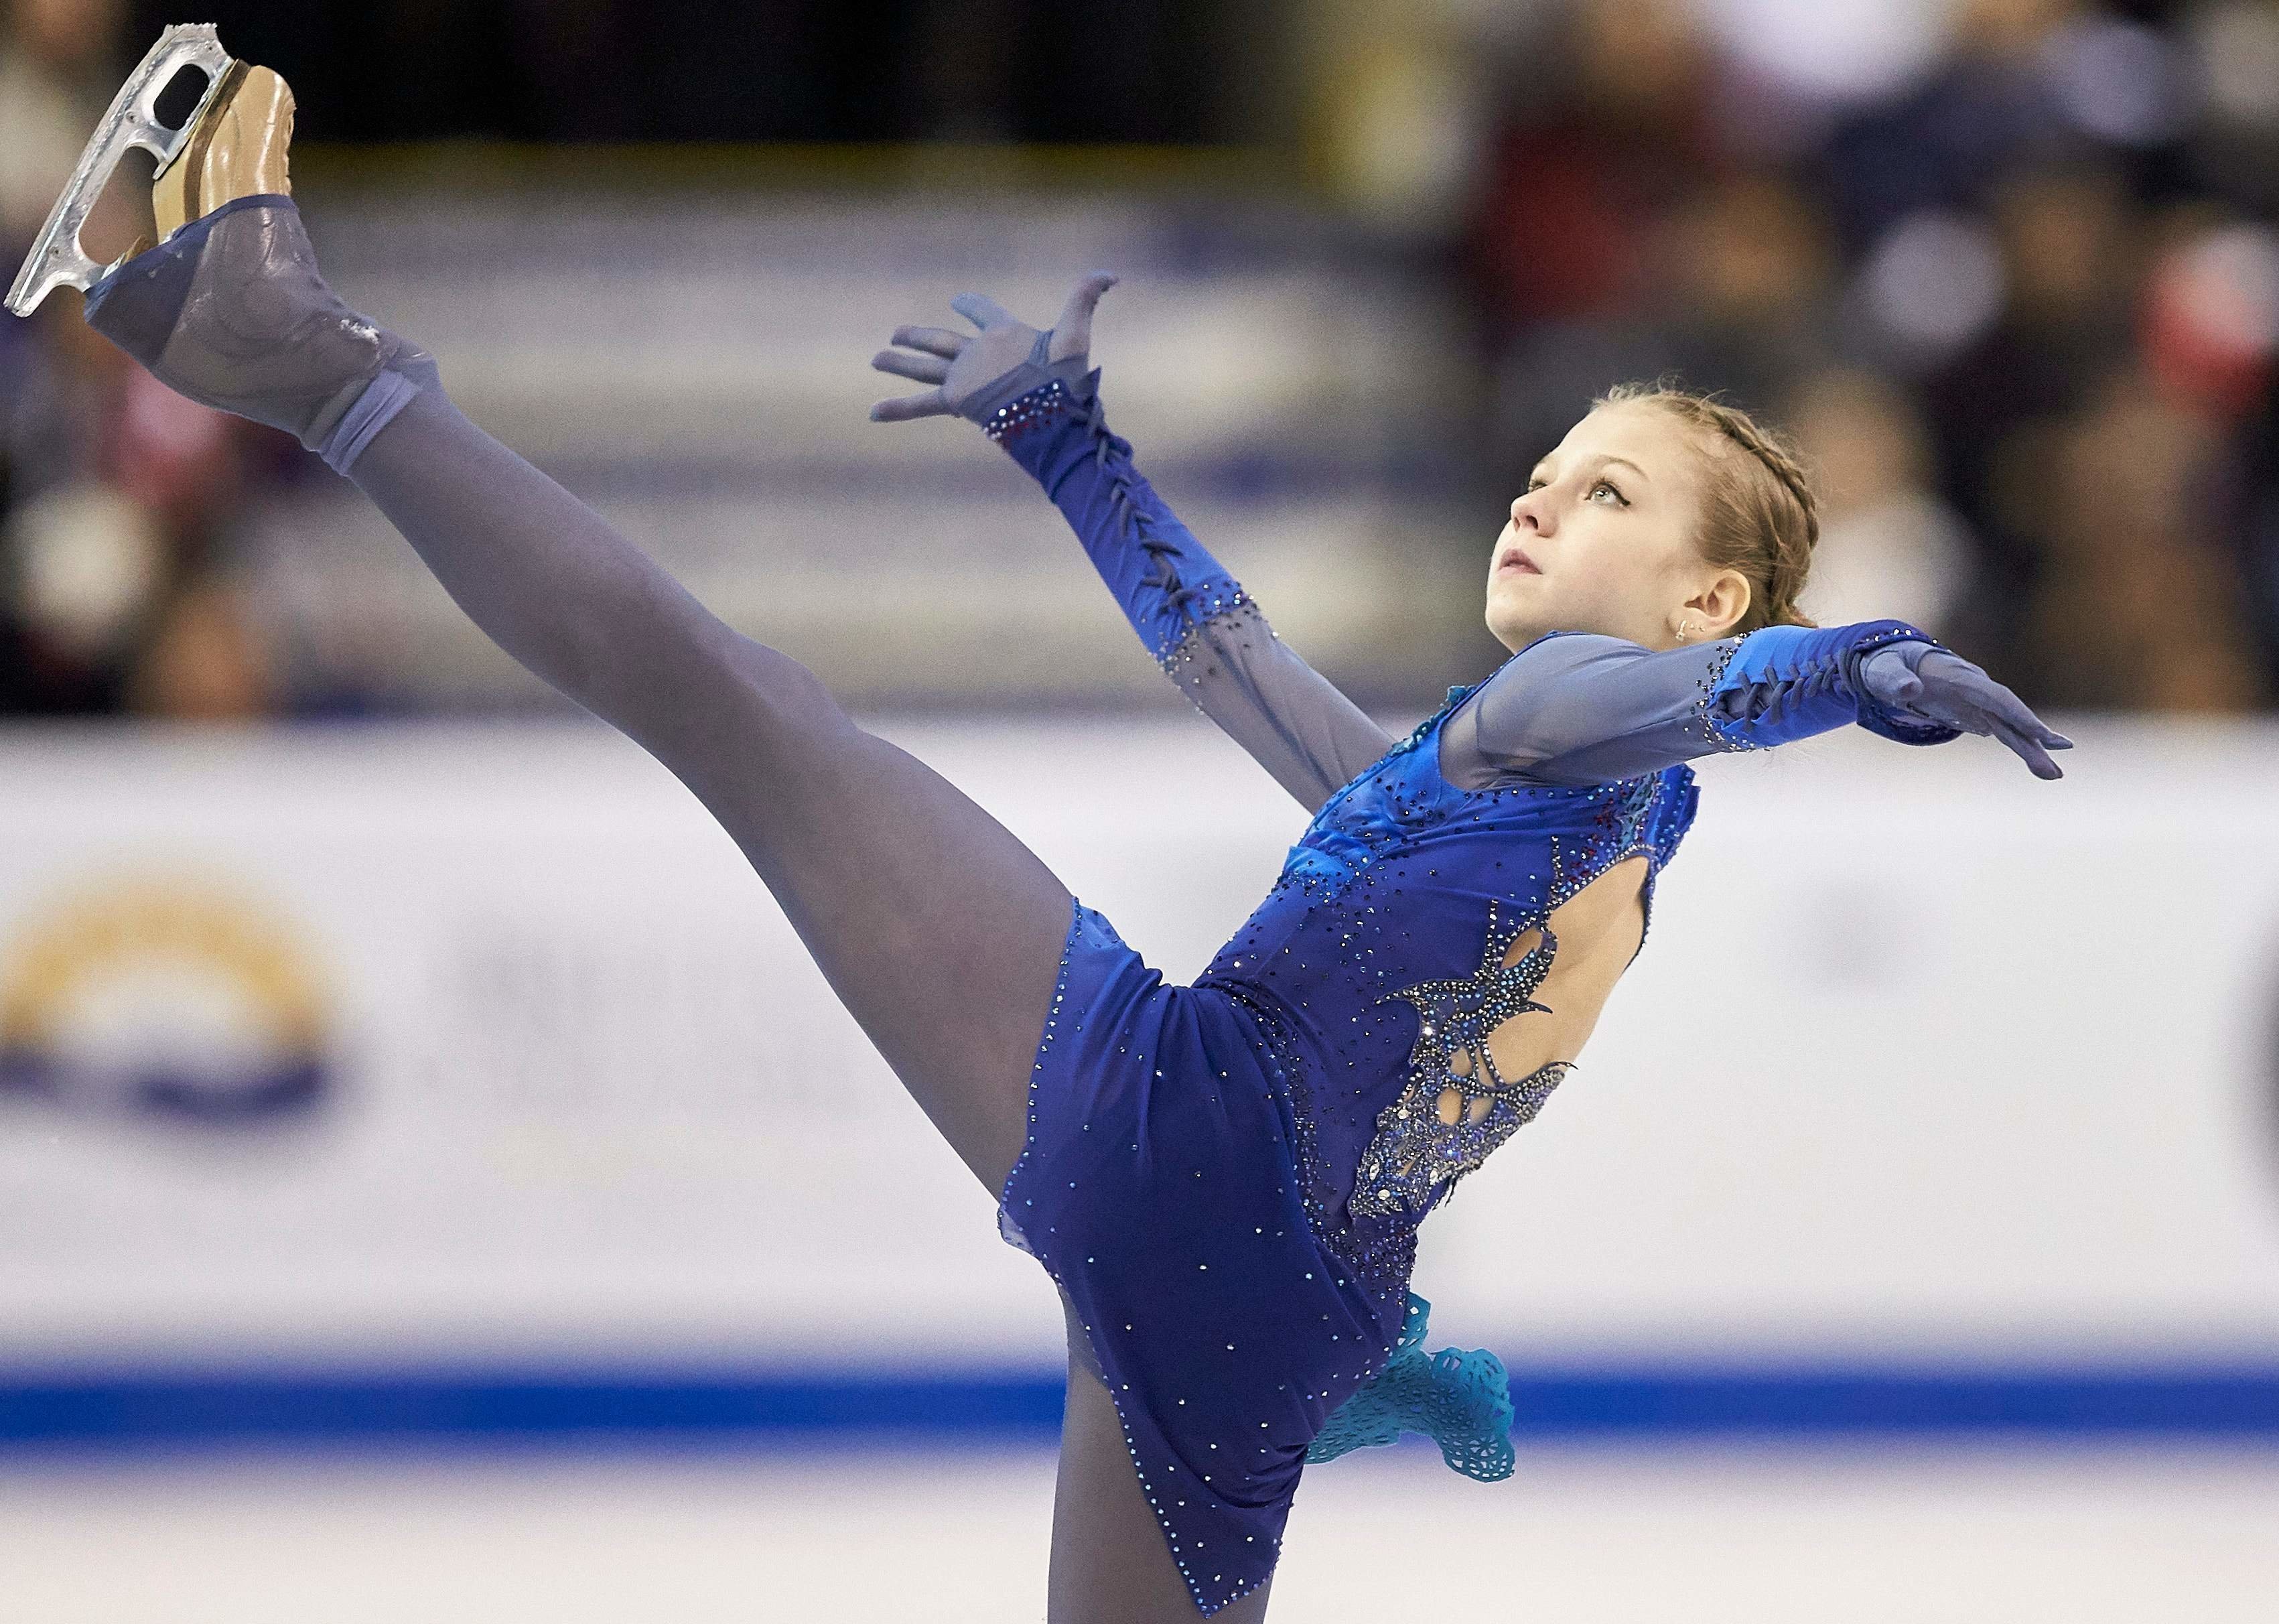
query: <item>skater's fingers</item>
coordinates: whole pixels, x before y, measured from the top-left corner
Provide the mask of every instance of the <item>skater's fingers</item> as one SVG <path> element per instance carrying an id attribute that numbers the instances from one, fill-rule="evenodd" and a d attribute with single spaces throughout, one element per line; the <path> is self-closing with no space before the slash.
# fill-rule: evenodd
<path id="1" fill-rule="evenodd" d="M 2038 742 L 1999 719 L 1992 720 L 1992 732 L 1997 738 L 2022 758 L 2037 777 L 2052 780 L 2063 776 L 2061 770 Z"/>
<path id="2" fill-rule="evenodd" d="M 1018 325 L 1017 319 L 994 300 L 984 295 L 967 293 L 952 299 L 951 307 L 983 331 L 1003 325 Z"/>
<path id="3" fill-rule="evenodd" d="M 942 390 L 938 388 L 919 395 L 880 401 L 871 409 L 870 419 L 875 422 L 903 421 L 934 415 L 951 415 L 952 409 Z"/>
<path id="4" fill-rule="evenodd" d="M 2047 727 L 2009 688 L 1993 680 L 1979 667 L 1962 661 L 1961 672 L 1949 675 L 1953 661 L 1939 671 L 1938 688 L 1957 716 L 1951 719 L 1977 734 L 1993 733 L 2009 742 L 2002 729 L 2040 748 L 2070 749 L 2071 742 Z"/>
<path id="5" fill-rule="evenodd" d="M 1101 297 L 1119 280 L 1110 273 L 1094 272 L 1081 279 L 1071 290 L 1055 325 L 1047 359 L 1055 361 L 1088 353 L 1093 317 Z"/>
<path id="6" fill-rule="evenodd" d="M 2071 742 L 2050 728 L 2029 708 L 2005 689 L 1986 704 L 1987 713 L 1998 725 L 2047 748 L 2059 749 L 2070 748 Z"/>
<path id="7" fill-rule="evenodd" d="M 1998 685 L 1995 693 L 1986 703 L 1990 712 L 2023 736 L 2053 749 L 2071 748 L 2071 741 L 2051 728 L 2007 688 Z"/>
<path id="8" fill-rule="evenodd" d="M 895 350 L 885 350 L 874 356 L 871 365 L 874 369 L 922 382 L 938 384 L 945 381 L 948 367 L 948 361 L 931 355 L 914 355 Z"/>
<path id="9" fill-rule="evenodd" d="M 891 339 L 894 344 L 921 350 L 945 359 L 956 359 L 968 342 L 966 337 L 951 330 L 928 327 L 905 326 L 895 328 Z"/>

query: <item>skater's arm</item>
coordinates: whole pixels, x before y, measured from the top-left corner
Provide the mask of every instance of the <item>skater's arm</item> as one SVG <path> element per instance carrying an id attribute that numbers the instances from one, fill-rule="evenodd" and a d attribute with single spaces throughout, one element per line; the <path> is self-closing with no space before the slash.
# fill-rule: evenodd
<path id="1" fill-rule="evenodd" d="M 322 281 L 295 207 L 283 196 L 257 196 L 228 204 L 117 271 L 89 292 L 87 320 L 189 398 L 289 431 L 372 496 L 477 626 L 533 673 L 649 749 L 733 827 L 725 782 L 753 695 L 740 673 L 755 646 L 733 633 L 591 509 L 464 417 L 444 394 L 432 358 L 348 309 Z"/>
<path id="2" fill-rule="evenodd" d="M 1091 310 L 1110 279 L 1093 278 L 1079 286 L 1054 330 L 1044 334 L 1019 323 L 990 301 L 967 295 L 955 304 L 983 330 L 973 339 L 940 329 L 899 328 L 894 340 L 920 354 L 881 353 L 879 368 L 943 387 L 908 401 L 883 403 L 873 415 L 885 419 L 954 412 L 976 421 L 1036 479 L 1065 516 L 1150 655 L 1197 705 L 1311 812 L 1391 748 L 1391 736 L 1276 635 L 1262 612 L 1135 469 L 1130 443 L 1108 429 L 1087 356 Z"/>
<path id="3" fill-rule="evenodd" d="M 986 429 L 1043 487 L 1069 522 L 1150 655 L 1195 704 L 1311 812 L 1386 752 L 1393 741 L 1385 731 L 1278 636 L 1259 607 L 1169 507 L 1132 464 L 1131 444 L 1108 430 L 1095 392 L 1078 393 L 1055 381 L 1017 399 L 997 413 Z"/>
<path id="4" fill-rule="evenodd" d="M 1855 723 L 1897 743 L 1922 745 L 1947 742 L 1966 732 L 1996 735 L 2043 778 L 2060 775 L 2045 750 L 2067 746 L 2007 689 L 1905 621 L 1884 620 L 1824 628 L 1783 625 L 1707 644 L 1656 651 L 1621 638 L 1588 633 L 1554 633 L 1538 639 L 1512 658 L 1446 725 L 1443 761 L 1453 780 L 1477 787 L 1504 774 L 1565 786 L 1608 783 L 1711 753 L 1768 748 Z"/>

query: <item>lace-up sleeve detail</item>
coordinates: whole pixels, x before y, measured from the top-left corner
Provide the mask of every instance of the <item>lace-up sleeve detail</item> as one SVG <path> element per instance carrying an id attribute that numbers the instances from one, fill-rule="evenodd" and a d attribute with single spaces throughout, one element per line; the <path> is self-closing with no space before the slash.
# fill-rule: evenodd
<path id="1" fill-rule="evenodd" d="M 1879 620 L 1826 628 L 1779 626 L 1713 643 L 1657 651 L 1622 638 L 1584 633 L 1554 633 L 1523 648 L 1450 720 L 1442 766 L 1453 781 L 1477 789 L 1507 774 L 1568 786 L 1613 782 L 1711 753 L 1769 748 L 1855 722 L 1885 737 L 1910 744 L 1938 743 L 1960 736 L 1959 730 L 1899 714 L 1874 703 L 1859 683 L 1859 661 L 1877 649 L 1907 640 L 1939 646 L 1926 634 L 1901 620 Z"/>
<path id="2" fill-rule="evenodd" d="M 1070 522 L 1149 653 L 1193 702 L 1311 812 L 1387 751 L 1391 736 L 1278 637 L 1254 601 L 1171 512 L 1132 464 L 1131 444 L 1108 429 L 1093 373 L 1075 388 L 1056 377 L 990 412 L 982 420 L 985 431 L 1037 479 Z"/>

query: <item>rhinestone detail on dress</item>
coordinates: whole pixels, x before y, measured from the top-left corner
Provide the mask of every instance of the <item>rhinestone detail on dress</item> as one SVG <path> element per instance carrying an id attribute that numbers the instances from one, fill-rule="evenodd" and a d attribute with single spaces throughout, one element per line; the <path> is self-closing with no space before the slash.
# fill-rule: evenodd
<path id="1" fill-rule="evenodd" d="M 1477 968 L 1466 978 L 1423 981 L 1400 989 L 1379 1002 L 1403 1001 L 1416 1008 L 1421 1020 L 1406 1086 L 1377 1118 L 1377 1133 L 1363 1152 L 1348 1211 L 1362 1217 L 1422 1213 L 1536 1114 L 1573 1064 L 1555 1060 L 1515 1081 L 1507 1081 L 1498 1069 L 1487 1040 L 1501 1024 L 1524 1012 L 1550 1011 L 1531 998 L 1556 956 L 1557 940 L 1544 920 L 1522 918 L 1500 924 L 1492 902 L 1485 948 Z M 1540 930 L 1541 941 L 1511 965 L 1503 962 L 1512 944 L 1531 927 Z"/>

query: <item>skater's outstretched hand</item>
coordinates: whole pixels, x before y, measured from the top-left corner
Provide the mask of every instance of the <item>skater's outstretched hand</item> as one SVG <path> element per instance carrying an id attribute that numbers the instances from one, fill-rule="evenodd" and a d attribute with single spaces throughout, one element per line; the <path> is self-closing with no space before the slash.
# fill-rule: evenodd
<path id="1" fill-rule="evenodd" d="M 1876 650 L 1860 664 L 1860 680 L 1870 697 L 1885 707 L 1976 735 L 1992 735 L 2020 756 L 2037 777 L 2051 781 L 2063 774 L 2047 750 L 2070 748 L 2072 742 L 2048 727 L 2009 689 L 1972 662 L 1926 643 L 1908 641 Z"/>
<path id="2" fill-rule="evenodd" d="M 971 336 L 947 328 L 906 326 L 894 329 L 891 343 L 902 348 L 880 350 L 872 359 L 873 369 L 936 386 L 920 394 L 879 402 L 869 413 L 872 421 L 898 421 L 935 415 L 957 415 L 982 422 L 999 407 L 1056 377 L 1080 396 L 1089 368 L 1088 352 L 1093 314 L 1101 297 L 1118 279 L 1097 271 L 1084 277 L 1070 291 L 1054 328 L 1041 331 L 1023 323 L 986 296 L 966 292 L 952 301 L 950 306 L 980 330 Z"/>

